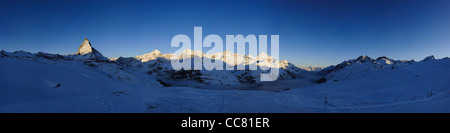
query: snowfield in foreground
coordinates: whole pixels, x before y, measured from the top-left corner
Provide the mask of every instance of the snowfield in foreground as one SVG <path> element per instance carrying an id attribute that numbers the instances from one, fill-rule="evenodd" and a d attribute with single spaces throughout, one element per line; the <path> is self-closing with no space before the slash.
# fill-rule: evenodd
<path id="1" fill-rule="evenodd" d="M 0 62 L 0 112 L 144 112 L 275 112 L 450 112 L 450 82 L 449 59 L 423 61 L 393 69 L 364 69 L 365 73 L 350 74 L 339 71 L 341 75 L 349 76 L 346 80 L 330 81 L 320 84 L 312 83 L 302 86 L 279 91 L 247 90 L 230 90 L 202 89 L 190 87 L 165 87 L 156 81 L 155 77 L 144 74 L 126 75 L 131 78 L 119 78 L 123 74 L 119 72 L 108 72 L 101 67 L 92 67 L 81 62 L 61 60 L 46 62 L 19 58 L 1 57 Z M 303 82 L 303 79 L 278 80 L 272 84 L 277 84 Z M 264 84 L 264 88 L 271 84 Z M 60 87 L 54 88 L 59 83 Z"/>

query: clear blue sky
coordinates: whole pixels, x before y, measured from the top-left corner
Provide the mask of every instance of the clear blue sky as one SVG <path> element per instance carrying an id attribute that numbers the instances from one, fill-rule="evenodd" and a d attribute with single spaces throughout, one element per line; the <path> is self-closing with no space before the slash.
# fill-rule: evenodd
<path id="1" fill-rule="evenodd" d="M 187 34 L 193 41 L 193 26 L 203 26 L 203 36 L 210 34 L 218 34 L 225 40 L 225 35 L 243 34 L 268 35 L 278 34 L 280 38 L 280 58 L 288 60 L 298 66 L 322 66 L 333 65 L 364 54 L 373 57 L 386 56 L 396 59 L 408 59 L 420 60 L 429 55 L 434 55 L 438 58 L 450 56 L 450 0 L 385 0 L 381 1 L 373 0 L 328 0 L 288 1 L 278 0 L 268 1 L 258 0 L 238 1 L 232 0 L 190 1 L 186 0 L 174 1 L 159 0 L 155 1 L 109 1 L 59 0 L 51 1 L 1 0 L 0 5 L 0 48 L 9 51 L 23 50 L 33 52 L 43 52 L 64 54 L 75 53 L 85 37 L 89 38 L 94 47 L 104 55 L 110 57 L 124 56 L 129 57 L 145 54 L 157 49 L 164 53 L 174 53 L 178 48 L 170 48 L 171 38 L 178 34 Z"/>

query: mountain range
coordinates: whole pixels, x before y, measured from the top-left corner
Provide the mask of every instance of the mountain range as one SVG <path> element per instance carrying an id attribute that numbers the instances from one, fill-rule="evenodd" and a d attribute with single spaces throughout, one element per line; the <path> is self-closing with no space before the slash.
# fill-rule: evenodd
<path id="1" fill-rule="evenodd" d="M 285 60 L 279 60 L 262 53 L 255 57 L 236 54 L 226 50 L 218 53 L 208 54 L 198 51 L 187 49 L 178 54 L 163 54 L 157 50 L 141 56 L 112 58 L 104 57 L 86 38 L 75 53 L 67 55 L 51 54 L 42 52 L 34 53 L 19 51 L 12 52 L 0 51 L 0 98 L 0 112 L 325 112 L 450 112 L 450 104 L 449 89 L 450 61 L 448 57 L 440 59 L 430 56 L 420 61 L 408 60 L 396 60 L 386 57 L 372 58 L 368 56 L 362 56 L 331 66 L 322 69 L 313 67 L 299 68 Z M 259 80 L 259 76 L 262 70 L 184 70 L 176 71 L 172 69 L 171 59 L 176 58 L 181 59 L 185 57 L 191 58 L 192 63 L 203 58 L 209 58 L 235 67 L 242 65 L 247 68 L 252 65 L 272 67 L 278 66 L 280 70 L 279 77 L 276 81 L 264 82 Z M 231 56 L 239 59 L 235 62 L 227 62 L 226 58 Z"/>

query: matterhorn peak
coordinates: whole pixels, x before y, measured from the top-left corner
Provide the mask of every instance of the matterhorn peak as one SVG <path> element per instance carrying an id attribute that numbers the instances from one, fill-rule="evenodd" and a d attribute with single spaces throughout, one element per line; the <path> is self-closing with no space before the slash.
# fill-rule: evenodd
<path id="1" fill-rule="evenodd" d="M 86 38 L 85 38 L 83 42 L 80 46 L 78 50 L 75 54 L 77 55 L 81 55 L 90 54 L 90 57 L 93 58 L 97 58 L 101 60 L 105 60 L 106 58 L 99 52 L 94 48 L 91 45 L 90 41 Z"/>

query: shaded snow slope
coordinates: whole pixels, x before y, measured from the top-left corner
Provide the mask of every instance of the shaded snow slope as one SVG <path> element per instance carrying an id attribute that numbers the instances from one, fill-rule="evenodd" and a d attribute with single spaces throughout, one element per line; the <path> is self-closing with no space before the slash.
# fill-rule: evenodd
<path id="1" fill-rule="evenodd" d="M 64 56 L 42 54 L 32 54 L 24 52 L 9 53 L 2 51 L 0 61 L 0 72 L 4 76 L 0 76 L 0 112 L 263 112 L 397 112 L 450 112 L 449 68 L 450 64 L 449 58 L 416 63 L 396 69 L 377 69 L 358 78 L 350 78 L 346 80 L 331 81 L 321 84 L 316 84 L 313 79 L 321 77 L 311 72 L 306 73 L 298 79 L 282 80 L 271 83 L 262 84 L 261 88 L 272 88 L 281 86 L 284 90 L 267 91 L 255 90 L 226 90 L 200 89 L 189 87 L 163 87 L 154 76 L 125 69 L 121 67 L 117 67 L 116 62 L 79 62 Z M 55 88 L 56 84 L 61 84 L 59 88 Z"/>

